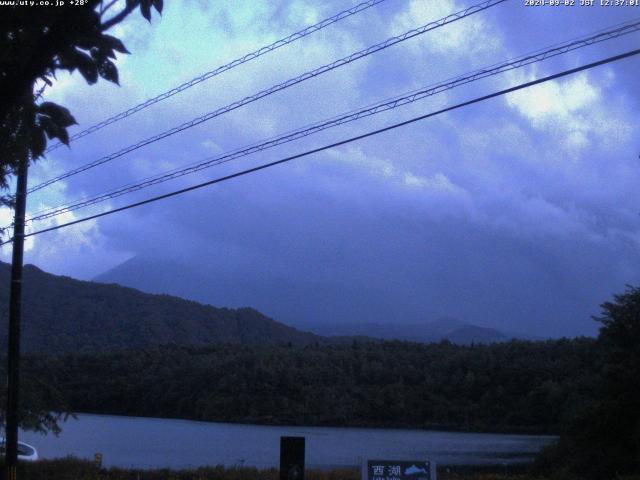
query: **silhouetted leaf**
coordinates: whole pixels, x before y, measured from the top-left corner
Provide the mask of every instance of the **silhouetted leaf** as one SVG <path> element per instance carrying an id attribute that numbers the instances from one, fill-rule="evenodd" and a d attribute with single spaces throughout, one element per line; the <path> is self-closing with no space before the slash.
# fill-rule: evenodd
<path id="1" fill-rule="evenodd" d="M 112 49 L 105 45 L 101 45 L 100 47 L 93 47 L 90 51 L 91 56 L 98 65 L 104 62 L 108 58 L 115 59 L 116 56 Z"/>
<path id="2" fill-rule="evenodd" d="M 51 117 L 54 122 L 61 127 L 67 127 L 73 125 L 77 123 L 75 119 L 67 108 L 63 107 L 52 102 L 45 102 L 37 107 L 37 111 Z"/>
<path id="3" fill-rule="evenodd" d="M 57 130 L 57 134 L 56 137 L 64 144 L 68 146 L 69 144 L 69 136 L 68 132 L 66 128 L 61 128 Z"/>
<path id="4" fill-rule="evenodd" d="M 69 144 L 69 137 L 66 128 L 60 125 L 54 121 L 51 117 L 46 116 L 40 118 L 39 121 L 40 126 L 46 133 L 49 139 L 57 138 L 63 143 L 67 145 Z"/>
<path id="5" fill-rule="evenodd" d="M 160 13 L 161 15 L 163 8 L 163 0 L 153 0 L 153 4 L 158 13 Z"/>
<path id="6" fill-rule="evenodd" d="M 46 139 L 44 130 L 40 128 L 36 128 L 32 130 L 30 150 L 31 152 L 31 157 L 34 159 L 39 157 L 43 154 L 46 147 Z"/>
<path id="7" fill-rule="evenodd" d="M 121 40 L 115 37 L 105 34 L 102 37 L 103 43 L 110 48 L 120 53 L 128 54 L 130 53 L 125 46 Z"/>
<path id="8" fill-rule="evenodd" d="M 98 75 L 97 67 L 93 64 L 79 65 L 78 69 L 88 83 L 91 84 L 97 83 Z"/>
<path id="9" fill-rule="evenodd" d="M 141 12 L 145 19 L 147 19 L 150 23 L 151 19 L 151 0 L 141 0 L 140 7 Z"/>
<path id="10" fill-rule="evenodd" d="M 72 68 L 74 67 L 78 69 L 85 79 L 89 84 L 93 84 L 97 82 L 98 78 L 98 74 L 97 67 L 95 63 L 90 56 L 78 50 L 74 49 L 70 59 Z"/>
<path id="11" fill-rule="evenodd" d="M 105 55 L 99 51 L 101 50 L 97 47 L 92 47 L 89 51 L 90 55 L 94 60 L 95 61 L 99 62 L 104 56 Z"/>
<path id="12" fill-rule="evenodd" d="M 88 50 L 92 48 L 94 46 L 95 42 L 95 38 L 93 37 L 88 36 L 80 39 L 76 42 L 76 46 L 84 50 Z"/>
<path id="13" fill-rule="evenodd" d="M 110 60 L 106 60 L 99 66 L 99 73 L 101 77 L 107 80 L 119 85 L 118 71 L 116 66 Z"/>

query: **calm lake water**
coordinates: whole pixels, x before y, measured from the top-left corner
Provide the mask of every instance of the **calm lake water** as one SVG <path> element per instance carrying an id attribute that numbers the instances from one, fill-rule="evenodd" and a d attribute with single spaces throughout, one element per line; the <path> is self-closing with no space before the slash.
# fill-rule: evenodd
<path id="1" fill-rule="evenodd" d="M 92 459 L 96 452 L 102 453 L 104 466 L 151 468 L 184 468 L 208 465 L 243 465 L 264 468 L 277 466 L 279 461 L 279 437 L 284 436 L 304 436 L 306 440 L 306 462 L 309 468 L 325 468 L 341 466 L 359 466 L 363 458 L 392 459 L 431 459 L 442 465 L 509 464 L 530 461 L 538 450 L 555 439 L 551 436 L 457 433 L 416 430 L 310 427 L 287 427 L 244 425 L 165 419 L 79 414 L 77 420 L 71 419 L 63 424 L 60 436 L 44 436 L 30 432 L 21 433 L 20 439 L 36 447 L 41 458 L 56 458 L 70 455 Z"/>

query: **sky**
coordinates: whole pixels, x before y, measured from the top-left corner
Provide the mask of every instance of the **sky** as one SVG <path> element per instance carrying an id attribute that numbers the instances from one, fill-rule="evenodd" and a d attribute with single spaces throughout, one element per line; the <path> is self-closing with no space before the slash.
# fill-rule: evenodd
<path id="1" fill-rule="evenodd" d="M 445 316 L 480 325 L 550 337 L 596 334 L 599 305 L 640 281 L 640 193 L 637 72 L 640 58 L 633 57 L 454 111 L 282 165 L 156 203 L 27 239 L 25 261 L 52 273 L 88 280 L 134 257 L 160 262 L 171 260 L 217 282 L 247 281 L 308 287 L 273 294 L 282 306 L 296 297 L 299 320 L 414 323 Z M 510 1 L 424 34 L 297 85 L 32 194 L 27 207 L 31 213 L 93 195 L 465 73 L 638 18 L 639 6 L 527 6 L 520 0 Z M 213 1 L 171 0 L 149 25 L 137 12 L 110 32 L 123 40 L 131 54 L 118 56 L 121 87 L 102 81 L 91 87 L 77 74 L 61 74 L 45 98 L 68 107 L 79 122 L 73 133 L 357 3 L 344 0 Z M 305 72 L 474 4 L 463 0 L 387 0 L 381 4 L 216 77 L 46 156 L 30 169 L 30 186 Z M 504 88 L 640 47 L 639 32 L 466 85 L 390 111 L 31 226 L 31 231 L 59 224 L 345 139 Z M 275 316 L 266 305 L 252 305 L 252 292 L 238 287 L 233 299 L 215 298 L 218 306 L 256 306 Z M 10 248 L 2 247 L 1 259 L 10 261 Z M 10 211 L 2 210 L 0 220 L 10 224 Z M 305 294 L 314 298 L 305 311 Z"/>

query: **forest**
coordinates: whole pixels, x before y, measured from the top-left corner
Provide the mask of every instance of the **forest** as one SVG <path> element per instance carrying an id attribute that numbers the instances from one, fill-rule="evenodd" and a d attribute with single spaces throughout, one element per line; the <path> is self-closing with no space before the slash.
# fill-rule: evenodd
<path id="1" fill-rule="evenodd" d="M 52 355 L 31 354 L 23 358 L 22 426 L 55 431 L 65 411 L 267 424 L 392 427 L 498 432 L 556 433 L 560 440 L 537 457 L 536 467 L 540 472 L 565 478 L 596 479 L 615 478 L 640 472 L 640 288 L 629 287 L 626 292 L 601 305 L 599 337 L 534 341 L 518 341 L 490 344 L 455 345 L 448 341 L 428 344 L 352 339 L 350 343 L 333 344 L 284 342 L 277 345 L 216 344 L 204 346 L 167 345 L 107 352 L 75 353 Z"/>
<path id="2" fill-rule="evenodd" d="M 169 346 L 102 354 L 69 354 L 55 357 L 31 356 L 24 360 L 31 378 L 53 379 L 58 391 L 57 397 L 70 411 L 249 423 L 431 428 L 473 431 L 556 433 L 584 405 L 590 402 L 599 373 L 598 349 L 593 338 L 538 342 L 513 341 L 501 344 L 460 346 L 445 341 L 428 345 L 403 342 L 352 343 L 348 345 L 262 346 L 227 345 L 204 348 Z"/>

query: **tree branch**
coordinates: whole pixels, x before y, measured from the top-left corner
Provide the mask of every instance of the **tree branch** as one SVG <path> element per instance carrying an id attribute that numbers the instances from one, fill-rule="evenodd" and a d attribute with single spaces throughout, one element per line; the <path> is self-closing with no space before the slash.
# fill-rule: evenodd
<path id="1" fill-rule="evenodd" d="M 104 6 L 103 5 L 101 1 L 101 3 L 100 16 L 104 15 L 106 12 L 116 4 L 118 0 L 112 0 L 108 5 Z"/>
<path id="2" fill-rule="evenodd" d="M 105 31 L 124 20 L 137 6 L 137 3 L 133 4 L 128 4 L 122 11 L 102 24 L 101 31 Z"/>

